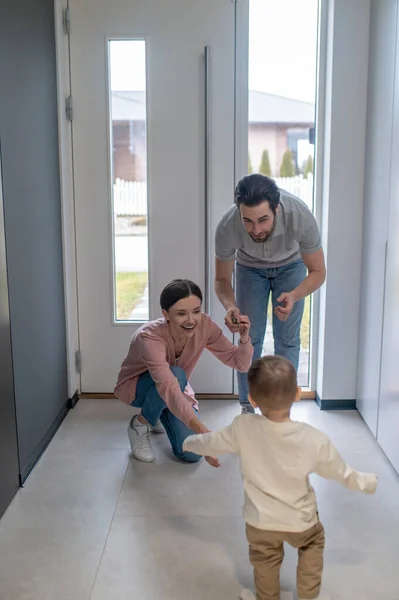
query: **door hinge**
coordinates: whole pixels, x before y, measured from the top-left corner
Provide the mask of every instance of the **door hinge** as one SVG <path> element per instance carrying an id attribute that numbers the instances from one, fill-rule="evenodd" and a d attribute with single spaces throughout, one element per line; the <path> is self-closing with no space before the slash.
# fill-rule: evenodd
<path id="1" fill-rule="evenodd" d="M 71 24 L 70 21 L 70 8 L 68 7 L 64 9 L 63 16 L 63 23 L 64 31 L 66 35 L 70 35 Z"/>
<path id="2" fill-rule="evenodd" d="M 72 96 L 69 96 L 66 101 L 66 114 L 67 118 L 69 121 L 73 121 L 73 101 Z"/>
<path id="3" fill-rule="evenodd" d="M 75 353 L 75 364 L 76 370 L 80 375 L 81 373 L 82 366 L 81 355 L 81 351 L 79 350 L 78 349 Z"/>

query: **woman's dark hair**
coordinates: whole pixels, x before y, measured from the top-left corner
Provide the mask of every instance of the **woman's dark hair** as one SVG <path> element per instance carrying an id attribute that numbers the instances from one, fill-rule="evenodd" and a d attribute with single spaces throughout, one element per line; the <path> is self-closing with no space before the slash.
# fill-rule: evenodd
<path id="1" fill-rule="evenodd" d="M 198 285 L 191 281 L 186 279 L 175 279 L 164 288 L 160 297 L 160 301 L 161 309 L 167 311 L 180 300 L 188 297 L 192 295 L 198 297 L 202 304 L 203 297 L 202 293 Z"/>
<path id="2" fill-rule="evenodd" d="M 270 177 L 259 174 L 252 174 L 246 176 L 239 181 L 235 190 L 235 202 L 238 208 L 242 204 L 248 207 L 256 206 L 267 200 L 273 213 L 275 216 L 280 199 L 280 191 L 275 181 Z"/>

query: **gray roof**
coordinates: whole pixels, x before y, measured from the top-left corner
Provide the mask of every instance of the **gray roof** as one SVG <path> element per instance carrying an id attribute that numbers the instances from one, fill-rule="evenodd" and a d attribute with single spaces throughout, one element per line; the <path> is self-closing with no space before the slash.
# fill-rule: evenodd
<path id="1" fill-rule="evenodd" d="M 298 100 L 261 92 L 253 91 L 249 91 L 249 123 L 281 123 L 310 124 L 314 122 L 314 117 L 315 109 L 314 104 Z M 145 104 L 145 92 L 141 91 L 116 91 L 112 93 L 112 117 L 114 121 L 138 121 L 145 120 L 146 109 Z"/>
<path id="2" fill-rule="evenodd" d="M 112 93 L 112 121 L 143 121 L 146 117 L 145 92 L 141 91 L 116 91 Z"/>
<path id="3" fill-rule="evenodd" d="M 315 116 L 315 108 L 314 104 L 298 100 L 275 95 L 256 91 L 249 91 L 249 123 L 281 123 L 310 124 L 314 122 Z"/>

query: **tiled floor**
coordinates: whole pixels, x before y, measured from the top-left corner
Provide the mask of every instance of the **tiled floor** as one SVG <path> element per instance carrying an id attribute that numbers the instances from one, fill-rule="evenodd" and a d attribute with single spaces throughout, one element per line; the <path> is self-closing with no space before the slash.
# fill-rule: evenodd
<path id="1" fill-rule="evenodd" d="M 36 469 L 0 522 L 0 599 L 6 600 L 234 600 L 242 586 L 250 588 L 252 580 L 241 515 L 242 489 L 236 457 L 222 459 L 222 470 L 214 470 L 206 464 L 182 465 L 172 459 L 165 436 L 153 436 L 157 462 L 149 465 L 130 460 L 126 426 L 132 410 L 115 401 L 82 401 L 70 413 Z M 380 477 L 378 493 L 371 497 L 349 492 L 335 483 L 314 479 L 320 510 L 327 534 L 324 586 L 325 598 L 334 600 L 399 600 L 399 480 L 357 413 L 320 412 L 313 402 L 301 402 L 295 409 L 294 416 L 311 423 L 329 433 L 346 459 L 359 469 L 376 471 Z M 235 402 L 208 401 L 201 404 L 204 422 L 214 428 L 228 423 L 239 410 Z M 295 581 L 295 553 L 288 549 L 282 573 L 283 600 L 292 600 Z"/>

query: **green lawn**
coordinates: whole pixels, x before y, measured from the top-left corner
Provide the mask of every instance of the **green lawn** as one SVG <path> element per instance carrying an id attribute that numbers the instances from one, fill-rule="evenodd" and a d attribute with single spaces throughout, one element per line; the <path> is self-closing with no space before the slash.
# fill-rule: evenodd
<path id="1" fill-rule="evenodd" d="M 147 284 L 148 277 L 147 273 L 122 272 L 116 274 L 116 294 L 117 316 L 117 320 L 128 320 L 132 312 L 141 299 Z"/>
<path id="2" fill-rule="evenodd" d="M 311 297 L 309 296 L 305 298 L 305 302 L 304 313 L 301 328 L 301 345 L 304 350 L 309 350 L 310 344 L 310 328 L 311 306 Z"/>

